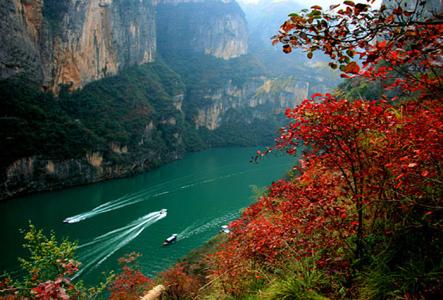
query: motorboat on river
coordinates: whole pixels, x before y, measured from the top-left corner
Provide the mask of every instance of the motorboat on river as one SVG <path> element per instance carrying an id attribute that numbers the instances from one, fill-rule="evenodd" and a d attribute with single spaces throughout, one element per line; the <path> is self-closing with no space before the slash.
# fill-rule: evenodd
<path id="1" fill-rule="evenodd" d="M 223 225 L 222 227 L 221 225 L 220 232 L 223 233 L 230 233 L 230 229 L 229 229 L 228 225 Z"/>
<path id="2" fill-rule="evenodd" d="M 172 234 L 171 236 L 166 239 L 163 243 L 163 246 L 167 246 L 177 241 L 177 236 L 179 235 L 175 234 Z"/>

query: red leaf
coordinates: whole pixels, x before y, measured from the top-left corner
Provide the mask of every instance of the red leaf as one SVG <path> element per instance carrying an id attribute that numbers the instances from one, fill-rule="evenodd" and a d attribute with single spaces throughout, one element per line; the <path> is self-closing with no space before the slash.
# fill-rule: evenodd
<path id="1" fill-rule="evenodd" d="M 324 95 L 320 93 L 317 93 L 313 94 L 311 98 L 313 99 L 311 100 L 315 100 L 315 98 L 323 96 Z"/>
<path id="2" fill-rule="evenodd" d="M 356 62 L 351 62 L 344 67 L 344 72 L 354 74 L 358 74 L 360 70 L 360 68 Z"/>
<path id="3" fill-rule="evenodd" d="M 352 1 L 344 1 L 343 3 L 346 5 L 354 7 L 355 5 L 356 4 Z"/>
<path id="4" fill-rule="evenodd" d="M 287 45 L 284 45 L 283 48 L 283 52 L 288 54 L 292 52 L 292 50 L 291 46 Z"/>

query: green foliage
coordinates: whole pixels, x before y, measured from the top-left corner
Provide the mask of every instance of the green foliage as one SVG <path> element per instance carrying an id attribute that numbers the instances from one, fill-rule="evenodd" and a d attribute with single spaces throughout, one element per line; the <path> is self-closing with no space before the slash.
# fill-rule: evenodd
<path id="1" fill-rule="evenodd" d="M 56 277 L 65 275 L 66 269 L 62 264 L 70 261 L 74 262 L 74 252 L 77 246 L 76 242 L 71 242 L 66 239 L 59 243 L 54 233 L 50 233 L 49 237 L 45 236 L 42 230 L 38 230 L 33 224 L 29 224 L 29 228 L 27 232 L 23 232 L 25 242 L 22 246 L 29 251 L 29 259 L 19 258 L 19 262 L 22 268 L 25 272 L 24 280 L 25 286 L 32 287 L 37 279 L 42 282 L 56 278 Z"/>
<path id="2" fill-rule="evenodd" d="M 181 133 L 181 114 L 174 108 L 173 97 L 182 90 L 180 79 L 169 69 L 163 65 L 149 64 L 131 68 L 116 76 L 110 77 L 90 84 L 83 89 L 72 94 L 61 94 L 60 99 L 61 106 L 73 118 L 80 121 L 84 125 L 102 139 L 102 151 L 106 151 L 108 144 L 112 142 L 128 146 L 129 152 L 139 154 L 139 149 L 156 148 L 160 154 L 165 153 L 177 147 L 171 139 L 174 132 Z M 152 140 L 147 139 L 142 147 L 138 147 L 147 126 L 151 122 L 158 126 L 158 130 L 154 129 Z M 173 117 L 177 122 L 176 126 L 169 126 L 161 123 Z"/>
<path id="3" fill-rule="evenodd" d="M 58 160 L 84 157 L 86 153 L 98 151 L 103 153 L 105 161 L 122 164 L 145 159 L 148 152 L 156 153 L 155 158 L 150 157 L 145 167 L 154 167 L 170 159 L 170 152 L 183 153 L 184 148 L 173 135 L 182 133 L 184 124 L 182 114 L 175 108 L 174 96 L 183 93 L 183 85 L 179 77 L 169 68 L 163 64 L 155 63 L 131 68 L 118 75 L 89 84 L 83 89 L 70 94 L 64 86 L 58 98 L 49 93 L 40 92 L 35 86 L 23 80 L 14 80 L 0 81 L 0 93 L 2 97 L 2 106 L 0 118 L 0 172 L 2 177 L 7 166 L 17 159 L 32 156 L 42 156 L 48 159 Z M 127 153 L 116 154 L 111 148 L 112 144 L 127 148 Z M 167 121 L 175 119 L 175 124 Z M 146 129 L 151 123 L 153 128 Z"/>
<path id="4" fill-rule="evenodd" d="M 418 219 L 413 216 L 405 217 L 403 226 L 395 226 L 394 232 L 389 236 L 372 236 L 367 239 L 367 254 L 366 263 L 359 274 L 361 287 L 361 297 L 371 299 L 383 299 L 401 297 L 408 295 L 414 299 L 426 298 L 431 299 L 438 296 L 441 291 L 443 272 L 443 262 L 440 255 L 443 251 L 443 246 L 441 229 L 432 224 L 438 224 L 439 214 L 433 217 L 423 218 L 423 212 L 417 212 Z M 384 226 L 392 225 L 390 220 L 385 220 Z"/>
<path id="5" fill-rule="evenodd" d="M 186 150 L 191 152 L 196 151 L 197 151 L 208 148 L 206 141 L 204 141 L 198 130 L 188 122 L 185 122 L 185 125 L 183 135 L 183 140 Z"/>
<path id="6" fill-rule="evenodd" d="M 85 153 L 86 149 L 93 149 L 100 141 L 99 137 L 79 122 L 71 117 L 61 106 L 59 101 L 50 94 L 38 91 L 36 87 L 23 80 L 13 80 L 9 81 L 0 81 L 0 95 L 2 95 L 2 105 L 0 119 L 0 171 L 17 159 L 33 155 L 45 155 L 52 158 L 77 157 Z"/>
<path id="7" fill-rule="evenodd" d="M 265 291 L 265 296 L 260 298 L 263 299 L 276 300 L 280 299 L 285 300 L 323 300 L 328 299 L 309 289 L 306 285 L 304 281 L 294 277 L 288 277 L 282 280 L 278 280 L 271 284 L 269 288 Z"/>
<path id="8" fill-rule="evenodd" d="M 280 299 L 307 300 L 325 300 L 326 298 L 320 295 L 319 291 L 329 285 L 327 277 L 325 273 L 317 268 L 313 258 L 306 258 L 301 260 L 292 260 L 286 264 L 282 264 L 281 268 L 275 271 L 275 275 L 271 275 L 270 283 L 259 293 L 259 299 L 274 300 Z"/>
<path id="9" fill-rule="evenodd" d="M 105 280 L 93 287 L 86 287 L 82 281 L 72 283 L 70 277 L 78 271 L 79 264 L 75 259 L 76 242 L 72 242 L 66 239 L 59 241 L 52 231 L 49 236 L 45 235 L 41 229 L 37 229 L 32 223 L 29 223 L 29 227 L 27 231 L 22 231 L 24 238 L 24 242 L 23 247 L 30 253 L 27 257 L 18 259 L 20 264 L 21 271 L 16 279 L 8 275 L 2 280 L 0 280 L 0 296 L 28 297 L 50 299 L 67 299 L 71 297 L 83 299 L 95 299 L 102 296 L 107 287 L 114 278 L 111 272 Z"/>
<path id="10" fill-rule="evenodd" d="M 249 197 L 253 200 L 256 201 L 267 192 L 267 188 L 266 187 L 262 187 L 255 185 L 250 185 L 251 194 L 253 194 Z"/>
<path id="11" fill-rule="evenodd" d="M 420 295 L 424 296 L 430 299 L 438 295 L 438 288 L 443 283 L 438 279 L 443 277 L 442 269 L 442 265 L 434 265 L 431 269 L 426 264 L 424 258 L 413 258 L 401 265 L 392 266 L 392 263 L 387 256 L 380 256 L 367 271 L 362 273 L 362 284 L 360 292 L 361 297 L 365 299 L 399 299 L 409 295 L 414 299 L 420 299 Z"/>
<path id="12" fill-rule="evenodd" d="M 356 78 L 345 81 L 339 85 L 336 92 L 339 97 L 349 99 L 362 99 L 373 100 L 380 99 L 383 92 L 384 92 L 380 82 L 370 82 L 366 80 L 361 80 L 360 78 Z"/>

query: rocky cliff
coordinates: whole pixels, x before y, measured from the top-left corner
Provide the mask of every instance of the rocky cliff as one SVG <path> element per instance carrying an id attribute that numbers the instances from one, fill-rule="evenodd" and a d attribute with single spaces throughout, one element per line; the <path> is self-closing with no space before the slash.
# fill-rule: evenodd
<path id="1" fill-rule="evenodd" d="M 21 76 L 32 80 L 46 89 L 58 93 L 60 85 L 69 85 L 72 90 L 82 87 L 89 82 L 113 75 L 130 66 L 151 62 L 155 59 L 157 41 L 156 37 L 156 8 L 161 18 L 157 18 L 161 22 L 160 41 L 168 44 L 168 47 L 188 47 L 206 54 L 227 59 L 247 53 L 247 30 L 245 18 L 235 1 L 217 0 L 94 0 L 5 0 L 0 3 L 0 42 L 2 46 L 0 50 L 0 79 Z M 177 38 L 167 41 L 162 40 L 163 31 L 167 31 L 169 36 L 174 32 Z"/>
<path id="2" fill-rule="evenodd" d="M 246 20 L 243 12 L 236 1 L 226 0 L 159 0 L 157 10 L 158 40 L 160 52 L 164 49 L 182 52 L 193 51 L 215 56 L 218 58 L 229 59 L 241 56 L 247 53 L 248 43 L 248 32 Z"/>
<path id="3" fill-rule="evenodd" d="M 206 103 L 198 108 L 193 118 L 193 123 L 197 129 L 203 127 L 211 131 L 218 129 L 225 123 L 229 123 L 228 113 L 233 110 L 242 111 L 251 111 L 250 118 L 245 117 L 244 122 L 252 122 L 253 119 L 260 120 L 265 120 L 281 113 L 286 107 L 293 107 L 307 98 L 309 91 L 309 83 L 291 78 L 286 80 L 276 79 L 270 79 L 264 76 L 251 78 L 243 84 L 239 86 L 234 85 L 232 80 L 228 80 L 224 86 L 220 88 L 212 90 L 207 90 L 203 98 Z"/>
<path id="4" fill-rule="evenodd" d="M 69 6 L 64 13 L 58 28 L 52 28 L 52 58 L 47 66 L 50 71 L 51 86 L 55 87 L 61 84 L 71 84 L 73 89 L 80 87 L 87 83 L 116 73 L 129 66 L 153 61 L 156 47 L 155 32 L 154 6 L 150 0 L 135 1 L 127 0 L 85 0 L 83 1 L 69 2 Z"/>
<path id="5" fill-rule="evenodd" d="M 1 3 L 0 10 L 1 22 L 1 43 L 7 47 L 1 47 L 0 58 L 0 79 L 5 79 L 14 75 L 24 76 L 32 79 L 44 87 L 53 91 L 58 91 L 59 85 L 64 84 L 70 85 L 72 90 L 83 86 L 87 83 L 114 74 L 129 66 L 153 61 L 156 49 L 155 32 L 155 8 L 151 0 L 134 1 L 128 0 L 80 0 L 76 1 L 60 0 L 6 0 Z"/>

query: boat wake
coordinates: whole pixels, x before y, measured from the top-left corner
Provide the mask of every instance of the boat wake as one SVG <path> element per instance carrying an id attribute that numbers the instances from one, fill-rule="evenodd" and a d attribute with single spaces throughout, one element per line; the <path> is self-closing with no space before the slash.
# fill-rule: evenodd
<path id="1" fill-rule="evenodd" d="M 118 198 L 100 205 L 96 207 L 89 211 L 78 214 L 64 219 L 63 223 L 77 223 L 87 219 L 92 218 L 101 214 L 105 213 L 126 207 L 146 200 L 152 198 L 160 197 L 170 193 L 172 191 L 164 190 L 165 187 L 170 185 L 177 181 L 181 181 L 187 178 L 191 175 L 186 176 L 170 180 L 133 193 L 130 193 Z"/>
<path id="2" fill-rule="evenodd" d="M 208 222 L 201 222 L 197 224 L 195 223 L 188 227 L 178 234 L 177 240 L 182 240 L 187 239 L 193 236 L 201 234 L 215 228 L 220 228 L 221 225 L 226 224 L 235 219 L 239 217 L 240 213 L 237 211 L 233 211 L 223 216 L 213 219 Z"/>
<path id="3" fill-rule="evenodd" d="M 138 219 L 123 227 L 111 231 L 95 238 L 91 241 L 78 246 L 79 252 L 79 260 L 83 262 L 83 267 L 71 278 L 73 279 L 77 278 L 84 272 L 100 265 L 116 252 L 136 238 L 148 227 L 160 220 L 166 217 L 167 213 L 165 209 L 160 211 L 150 213 Z"/>
<path id="4" fill-rule="evenodd" d="M 162 190 L 166 186 L 170 186 L 175 181 L 181 181 L 191 176 L 186 176 L 178 178 L 152 186 L 146 189 L 136 192 L 128 194 L 114 200 L 107 202 L 96 207 L 89 211 L 78 214 L 64 219 L 63 223 L 77 223 L 96 216 L 132 205 L 146 200 L 152 198 L 160 197 L 171 193 L 205 184 L 211 183 L 220 180 L 226 179 L 246 173 L 245 171 L 232 173 L 214 178 L 197 180 L 193 182 L 189 182 L 181 186 L 177 189 L 171 190 Z"/>
<path id="5" fill-rule="evenodd" d="M 197 180 L 190 182 L 191 175 L 181 177 L 166 181 L 136 192 L 128 194 L 114 200 L 107 202 L 96 207 L 89 211 L 78 214 L 64 219 L 63 223 L 77 223 L 90 218 L 112 211 L 126 207 L 146 200 L 152 198 L 162 197 L 168 194 L 210 183 L 249 173 L 260 171 L 256 169 L 252 169 L 250 170 L 230 173 L 212 178 L 200 178 Z M 173 186 L 175 184 L 180 187 L 178 188 L 170 190 L 165 190 L 165 187 Z M 268 168 L 280 167 L 280 165 L 274 165 Z"/>

